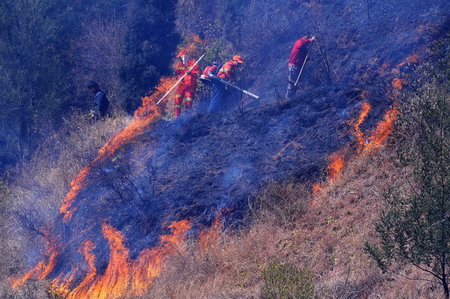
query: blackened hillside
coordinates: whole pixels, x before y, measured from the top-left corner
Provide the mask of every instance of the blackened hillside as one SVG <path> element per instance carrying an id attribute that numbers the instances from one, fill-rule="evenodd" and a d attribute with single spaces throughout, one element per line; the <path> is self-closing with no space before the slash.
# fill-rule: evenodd
<path id="1" fill-rule="evenodd" d="M 109 264 L 108 244 L 102 233 L 102 223 L 106 222 L 123 233 L 132 258 L 136 258 L 142 250 L 157 245 L 168 223 L 188 219 L 192 225 L 191 234 L 196 235 L 203 226 L 209 226 L 219 213 L 224 213 L 227 223 L 239 224 L 248 209 L 249 202 L 266 183 L 285 180 L 314 181 L 319 177 L 329 155 L 355 138 L 349 132 L 348 122 L 359 114 L 361 107 L 358 91 L 345 92 L 337 90 L 318 91 L 314 98 L 272 104 L 242 113 L 196 116 L 192 118 L 181 118 L 171 122 L 161 121 L 147 132 L 117 152 L 112 160 L 97 166 L 88 177 L 89 183 L 78 195 L 73 205 L 76 209 L 73 218 L 61 227 L 62 219 L 58 219 L 54 226 L 60 228 L 65 244 L 52 277 L 67 273 L 79 264 L 82 257 L 79 250 L 87 239 L 97 245 L 96 253 L 96 269 L 105 269 Z M 370 129 L 381 116 L 375 113 L 365 129 Z"/>

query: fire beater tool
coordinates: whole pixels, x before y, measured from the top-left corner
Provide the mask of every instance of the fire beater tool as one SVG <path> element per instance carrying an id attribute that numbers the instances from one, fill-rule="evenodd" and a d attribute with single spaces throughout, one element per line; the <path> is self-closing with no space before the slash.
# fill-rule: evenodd
<path id="1" fill-rule="evenodd" d="M 170 93 L 184 78 L 184 77 L 188 75 L 190 71 L 191 70 L 202 60 L 205 55 L 204 53 L 194 64 L 190 69 L 190 70 L 183 75 L 166 93 L 155 105 L 155 106 L 157 105 L 167 97 Z"/>
<path id="2" fill-rule="evenodd" d="M 309 55 L 309 53 L 308 53 L 305 58 L 304 62 L 303 63 L 300 71 L 296 81 L 294 85 L 295 87 L 297 86 L 299 81 L 305 65 Z"/>
<path id="3" fill-rule="evenodd" d="M 233 84 L 219 77 L 215 76 L 211 73 L 209 75 L 212 80 L 218 81 L 239 91 L 256 99 L 259 99 L 259 96 L 256 95 Z"/>

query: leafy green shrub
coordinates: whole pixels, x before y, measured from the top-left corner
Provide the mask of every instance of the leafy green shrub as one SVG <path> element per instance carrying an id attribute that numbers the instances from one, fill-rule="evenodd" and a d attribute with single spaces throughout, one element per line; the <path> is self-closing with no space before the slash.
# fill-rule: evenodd
<path id="1" fill-rule="evenodd" d="M 449 195 L 450 191 L 450 106 L 448 73 L 450 69 L 447 55 L 446 62 L 437 64 L 425 63 L 417 69 L 419 77 L 411 81 L 411 89 L 399 103 L 400 115 L 396 125 L 395 140 L 398 150 L 400 166 L 413 168 L 413 174 L 407 178 L 409 189 L 405 191 L 404 186 L 394 185 L 386 198 L 380 221 L 376 224 L 376 231 L 380 241 L 378 245 L 366 244 L 366 250 L 376 261 L 382 270 L 386 271 L 392 262 L 412 265 L 429 274 L 442 285 L 445 297 L 450 298 L 449 282 L 450 278 L 450 205 Z M 447 45 L 445 53 L 449 50 Z"/>
<path id="2" fill-rule="evenodd" d="M 262 289 L 262 298 L 314 298 L 314 286 L 312 278 L 312 274 L 310 270 L 305 268 L 300 270 L 294 265 L 290 264 L 284 264 L 276 262 L 272 262 L 264 269 L 263 275 L 264 285 Z"/>

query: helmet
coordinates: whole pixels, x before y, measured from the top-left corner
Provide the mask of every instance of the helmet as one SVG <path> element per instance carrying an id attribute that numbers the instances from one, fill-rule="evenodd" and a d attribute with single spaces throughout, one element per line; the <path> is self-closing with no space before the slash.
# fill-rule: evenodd
<path id="1" fill-rule="evenodd" d="M 92 80 L 88 82 L 87 88 L 99 87 L 98 86 L 98 85 L 96 81 L 92 81 Z"/>
<path id="2" fill-rule="evenodd" d="M 183 50 L 182 50 L 178 53 L 177 58 L 180 57 L 182 57 L 184 55 L 188 55 L 187 51 Z"/>
<path id="3" fill-rule="evenodd" d="M 233 60 L 239 62 L 237 63 L 242 63 L 240 64 L 244 63 L 244 62 L 241 56 L 237 55 L 235 55 L 234 57 L 233 55 Z"/>

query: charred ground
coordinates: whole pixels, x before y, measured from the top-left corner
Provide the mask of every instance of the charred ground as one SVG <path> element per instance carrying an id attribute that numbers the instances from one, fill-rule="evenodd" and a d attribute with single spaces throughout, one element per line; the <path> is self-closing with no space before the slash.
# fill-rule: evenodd
<path id="1" fill-rule="evenodd" d="M 205 226 L 209 226 L 218 214 L 225 212 L 228 224 L 241 223 L 252 200 L 265 185 L 274 181 L 295 180 L 299 182 L 313 182 L 318 180 L 327 162 L 327 157 L 341 146 L 350 142 L 354 137 L 349 131 L 349 121 L 355 117 L 361 108 L 357 91 L 343 92 L 336 90 L 328 90 L 313 100 L 299 99 L 295 101 L 275 103 L 241 113 L 217 115 L 199 115 L 170 122 L 162 121 L 154 124 L 153 128 L 120 150 L 111 161 L 97 166 L 89 177 L 90 184 L 80 192 L 74 204 L 78 208 L 71 220 L 63 226 L 64 243 L 69 244 L 63 247 L 63 253 L 60 258 L 60 271 L 68 271 L 72 266 L 67 261 L 79 263 L 82 257 L 78 251 L 85 239 L 98 244 L 96 251 L 98 268 L 105 269 L 108 264 L 108 245 L 100 231 L 102 222 L 106 221 L 124 234 L 133 258 L 146 248 L 155 246 L 168 223 L 188 219 L 193 225 L 192 235 L 196 235 Z M 380 119 L 381 115 L 372 115 L 372 125 L 366 123 L 367 131 Z M 59 271 L 55 271 L 54 275 L 60 275 Z"/>

